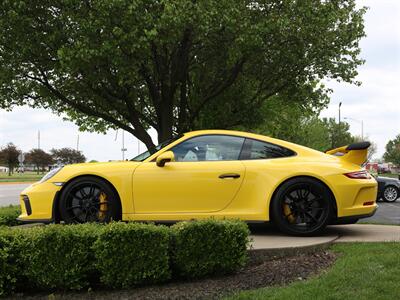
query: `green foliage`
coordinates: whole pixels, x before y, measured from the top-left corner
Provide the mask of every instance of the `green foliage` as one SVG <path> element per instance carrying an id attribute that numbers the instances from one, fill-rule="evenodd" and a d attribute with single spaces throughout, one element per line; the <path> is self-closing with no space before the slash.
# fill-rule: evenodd
<path id="1" fill-rule="evenodd" d="M 1 148 L 0 151 L 0 164 L 4 164 L 8 167 L 9 175 L 10 177 L 12 172 L 13 173 L 14 168 L 18 166 L 19 162 L 18 157 L 21 152 L 13 143 L 8 143 L 6 146 Z M 0 108 L 1 106 L 1 99 L 0 101 Z"/>
<path id="2" fill-rule="evenodd" d="M 183 222 L 179 223 L 173 226 L 173 247 L 172 251 L 173 269 L 179 276 L 196 278 L 212 274 L 222 274 L 232 272 L 243 266 L 246 262 L 247 258 L 247 248 L 249 241 L 248 237 L 249 233 L 248 226 L 244 223 L 239 221 L 227 220 L 220 221 L 212 220 L 203 220 L 205 221 Z"/>
<path id="3" fill-rule="evenodd" d="M 350 127 L 348 123 L 344 122 L 339 122 L 341 123 L 336 122 L 334 118 L 323 118 L 324 126 L 327 128 L 329 136 L 330 144 L 331 149 L 336 148 L 353 143 L 356 139 L 350 134 L 349 129 Z"/>
<path id="4" fill-rule="evenodd" d="M 53 161 L 63 165 L 78 163 L 84 163 L 86 160 L 86 158 L 81 151 L 76 150 L 71 148 L 62 148 L 60 149 L 52 149 L 50 150 L 52 157 Z"/>
<path id="5" fill-rule="evenodd" d="M 10 206 L 0 207 L 0 226 L 14 226 L 19 224 L 20 222 L 15 219 L 21 214 L 21 210 L 19 205 L 8 205 Z"/>
<path id="6" fill-rule="evenodd" d="M 354 83 L 357 67 L 364 62 L 359 57 L 359 41 L 364 35 L 363 16 L 366 8 L 357 8 L 355 0 L 307 0 L 297 1 L 253 0 L 206 0 L 150 1 L 146 0 L 60 1 L 4 0 L 0 7 L 0 107 L 10 109 L 16 105 L 28 105 L 47 108 L 73 121 L 83 130 L 103 132 L 109 128 L 123 128 L 137 137 L 150 148 L 155 147 L 147 130 L 151 126 L 158 132 L 159 142 L 171 138 L 172 134 L 199 128 L 227 128 L 240 125 L 253 127 L 267 117 L 260 114 L 258 108 L 277 95 L 292 103 L 294 97 L 304 104 L 323 103 L 329 90 L 319 84 L 326 78 Z"/>
<path id="7" fill-rule="evenodd" d="M 21 254 L 25 266 L 23 271 L 26 277 L 30 279 L 34 286 L 40 289 L 70 289 L 77 290 L 89 286 L 89 281 L 95 272 L 94 261 L 94 254 L 91 248 L 97 237 L 100 227 L 99 225 L 88 224 L 67 226 L 59 225 L 51 225 L 23 231 L 30 237 L 25 239 L 25 243 Z"/>
<path id="8" fill-rule="evenodd" d="M 259 133 L 268 135 L 312 148 L 320 151 L 324 151 L 353 143 L 356 139 L 349 131 L 349 124 L 345 122 L 337 123 L 334 118 L 318 118 L 319 110 L 315 111 L 311 107 L 293 106 L 288 106 L 278 100 L 275 104 L 281 106 L 281 111 L 272 107 L 264 108 L 264 113 L 268 117 L 264 124 L 253 130 Z"/>
<path id="9" fill-rule="evenodd" d="M 7 228 L 0 228 L 0 296 L 6 295 L 12 292 L 16 289 L 17 283 L 21 275 L 20 273 L 22 269 L 20 264 L 18 263 L 19 245 L 20 240 L 21 242 L 19 231 L 12 231 Z"/>
<path id="10" fill-rule="evenodd" d="M 141 284 L 165 282 L 175 270 L 179 276 L 190 277 L 197 277 L 215 273 L 228 273 L 240 268 L 246 261 L 246 253 L 249 233 L 246 224 L 238 221 L 219 221 L 209 220 L 179 223 L 171 228 L 149 224 L 133 223 L 89 224 L 71 225 L 53 225 L 29 228 L 0 228 L 0 295 L 6 295 L 16 291 L 24 291 L 28 289 L 45 290 L 78 290 L 100 282 L 109 288 L 126 288 Z"/>
<path id="11" fill-rule="evenodd" d="M 167 227 L 135 223 L 112 223 L 104 228 L 94 246 L 97 264 L 96 265 L 101 274 L 100 280 L 106 285 L 110 287 L 116 288 L 120 287 L 124 288 L 145 283 L 154 283 L 166 281 L 170 278 L 169 259 L 169 252 L 170 233 Z"/>
<path id="12" fill-rule="evenodd" d="M 53 162 L 52 156 L 48 153 L 40 149 L 31 149 L 26 155 L 26 163 L 34 165 L 36 167 L 38 174 L 40 170 L 45 170 L 48 166 L 52 164 Z"/>
<path id="13" fill-rule="evenodd" d="M 396 136 L 395 139 L 389 141 L 386 146 L 386 151 L 383 156 L 384 160 L 387 162 L 391 162 L 398 166 L 400 166 L 400 134 Z"/>
<path id="14" fill-rule="evenodd" d="M 3 258 L 3 260 L 0 264 L 1 265 L 0 272 L 0 295 L 6 295 L 18 290 L 27 289 L 30 284 L 28 278 L 25 277 L 24 273 L 26 261 L 24 260 L 24 256 L 27 240 L 29 237 L 23 229 L 6 227 L 0 227 L 0 254 Z"/>

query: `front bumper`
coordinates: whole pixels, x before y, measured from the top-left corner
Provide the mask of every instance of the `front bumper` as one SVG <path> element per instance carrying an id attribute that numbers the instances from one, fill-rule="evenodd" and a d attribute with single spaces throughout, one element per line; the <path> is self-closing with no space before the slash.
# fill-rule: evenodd
<path id="1" fill-rule="evenodd" d="M 50 182 L 44 182 L 42 183 L 35 183 L 28 187 L 22 191 L 20 196 L 21 214 L 17 219 L 24 223 L 34 223 L 38 222 L 45 223 L 49 223 L 54 221 L 54 207 L 58 193 L 62 186 L 57 186 Z"/>

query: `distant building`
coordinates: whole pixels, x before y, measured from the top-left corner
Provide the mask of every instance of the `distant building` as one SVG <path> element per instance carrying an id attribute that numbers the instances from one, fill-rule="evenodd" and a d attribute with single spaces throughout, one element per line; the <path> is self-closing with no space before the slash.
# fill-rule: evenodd
<path id="1" fill-rule="evenodd" d="M 379 164 L 377 163 L 367 163 L 365 167 L 367 171 L 368 170 L 370 172 L 374 173 L 378 173 L 379 168 Z"/>
<path id="2" fill-rule="evenodd" d="M 4 173 L 8 172 L 8 167 L 2 166 L 0 166 L 0 172 L 4 172 Z"/>

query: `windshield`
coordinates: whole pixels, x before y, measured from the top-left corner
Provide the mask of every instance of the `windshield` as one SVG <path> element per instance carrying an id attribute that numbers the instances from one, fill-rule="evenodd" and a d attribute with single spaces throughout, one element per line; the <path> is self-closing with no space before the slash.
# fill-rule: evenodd
<path id="1" fill-rule="evenodd" d="M 172 143 L 173 142 L 182 137 L 184 135 L 179 135 L 175 137 L 165 141 L 161 143 L 155 147 L 156 152 Z M 152 155 L 152 152 L 151 154 L 148 150 L 144 152 L 131 159 L 131 161 L 143 161 Z"/>

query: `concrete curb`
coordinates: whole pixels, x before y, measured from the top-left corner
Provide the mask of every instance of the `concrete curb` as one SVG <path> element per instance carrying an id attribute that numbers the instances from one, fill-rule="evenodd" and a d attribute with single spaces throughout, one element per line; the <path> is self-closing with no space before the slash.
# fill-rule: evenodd
<path id="1" fill-rule="evenodd" d="M 276 248 L 260 249 L 248 249 L 249 259 L 251 263 L 257 263 L 274 258 L 279 258 L 287 256 L 294 256 L 302 254 L 310 254 L 321 251 L 329 249 L 331 245 L 335 243 L 335 240 L 339 238 L 338 236 L 337 238 L 332 240 L 316 244 L 299 247 Z"/>
<path id="2" fill-rule="evenodd" d="M 276 256 L 295 255 L 299 253 L 307 253 L 329 248 L 333 243 L 362 242 L 400 242 L 400 226 L 394 225 L 385 225 L 356 224 L 352 225 L 341 225 L 329 226 L 325 234 L 317 237 L 307 237 L 301 238 L 277 234 L 276 232 L 266 232 L 263 234 L 258 234 L 251 236 L 253 239 L 252 246 L 247 250 L 251 253 L 263 253 L 269 256 Z"/>
<path id="3" fill-rule="evenodd" d="M 255 248 L 251 246 L 248 250 L 251 253 L 258 254 L 262 253 L 266 255 L 271 256 L 271 255 L 280 257 L 281 256 L 295 255 L 301 253 L 312 253 L 321 250 L 329 248 L 333 243 L 340 238 L 339 235 L 330 235 L 326 236 L 311 238 L 299 238 L 287 236 L 281 236 L 288 239 L 283 243 L 277 243 L 271 242 L 276 246 L 268 245 L 268 244 L 263 246 L 262 243 L 258 243 Z M 290 242 L 291 239 L 296 239 L 297 241 L 301 239 L 310 239 L 307 243 L 300 244 L 296 242 L 292 244 Z M 254 242 L 259 236 L 252 236 Z M 274 234 L 271 239 L 278 238 Z M 268 236 L 261 236 L 264 238 L 268 238 Z"/>

